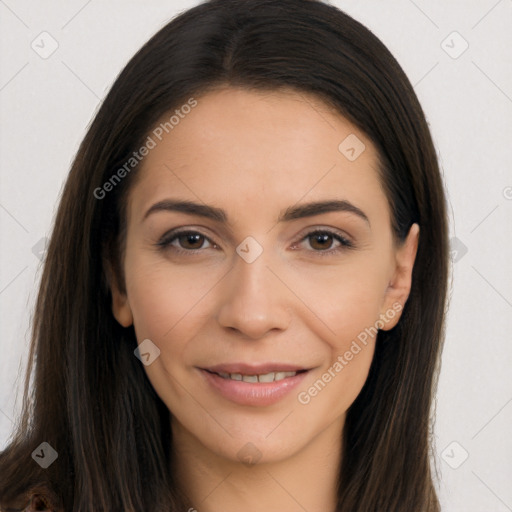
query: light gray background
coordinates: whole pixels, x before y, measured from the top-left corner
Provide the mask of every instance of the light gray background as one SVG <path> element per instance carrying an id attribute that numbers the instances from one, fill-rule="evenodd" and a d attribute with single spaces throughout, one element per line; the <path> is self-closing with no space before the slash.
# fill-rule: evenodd
<path id="1" fill-rule="evenodd" d="M 439 154 L 449 198 L 453 258 L 450 311 L 437 406 L 435 457 L 441 473 L 439 486 L 444 512 L 512 512 L 512 342 L 512 229 L 512 0 L 444 1 L 411 0 L 331 1 L 374 31 L 396 56 L 411 80 L 426 112 Z M 54 211 L 73 156 L 100 101 L 124 65 L 140 46 L 175 14 L 196 4 L 192 1 L 60 0 L 41 2 L 0 0 L 0 42 L 1 46 L 0 97 L 1 162 L 0 225 L 1 240 L 0 305 L 2 316 L 0 344 L 0 449 L 6 446 L 19 406 L 22 371 L 26 363 L 31 313 L 40 276 L 43 238 L 49 235 Z M 51 50 L 52 40 L 41 32 L 47 31 L 59 46 L 46 60 L 36 53 Z"/>

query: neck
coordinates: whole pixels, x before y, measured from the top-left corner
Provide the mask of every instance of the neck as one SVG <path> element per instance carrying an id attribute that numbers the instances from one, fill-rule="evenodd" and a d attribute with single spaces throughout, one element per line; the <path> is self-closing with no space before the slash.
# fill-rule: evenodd
<path id="1" fill-rule="evenodd" d="M 236 460 L 226 459 L 211 451 L 173 419 L 172 423 L 173 439 L 173 473 L 179 486 L 189 498 L 192 506 L 198 512 L 237 512 L 241 510 L 248 512 L 261 512 L 304 511 L 321 510 L 327 512 L 335 512 L 337 501 L 337 489 L 341 458 L 341 434 L 344 418 L 340 418 L 319 434 L 305 446 L 288 458 L 264 463 L 246 464 Z"/>

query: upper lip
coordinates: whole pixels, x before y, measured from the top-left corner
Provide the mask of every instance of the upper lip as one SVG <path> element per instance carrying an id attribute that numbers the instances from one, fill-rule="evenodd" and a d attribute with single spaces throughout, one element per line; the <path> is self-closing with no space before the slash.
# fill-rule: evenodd
<path id="1" fill-rule="evenodd" d="M 228 363 L 202 368 L 205 370 L 216 373 L 242 374 L 243 375 L 261 375 L 273 372 L 295 372 L 309 369 L 302 366 L 285 363 L 266 363 L 258 364 L 236 363 Z"/>

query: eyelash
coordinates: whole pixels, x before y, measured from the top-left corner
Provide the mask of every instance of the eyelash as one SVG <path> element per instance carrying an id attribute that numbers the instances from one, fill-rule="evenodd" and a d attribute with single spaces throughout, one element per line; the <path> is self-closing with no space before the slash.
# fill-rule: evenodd
<path id="1" fill-rule="evenodd" d="M 202 237 L 214 246 L 216 245 L 210 238 L 197 231 L 189 230 L 184 230 L 182 231 L 172 232 L 164 235 L 156 245 L 161 250 L 167 250 L 172 247 L 173 252 L 180 254 L 196 254 L 202 251 L 202 249 L 185 249 L 171 245 L 172 242 L 176 240 L 181 236 L 188 235 L 198 235 Z M 333 231 L 323 229 L 317 229 L 306 234 L 299 242 L 300 243 L 316 235 L 326 235 L 331 236 L 336 240 L 340 242 L 340 244 L 337 248 L 325 250 L 311 250 L 311 252 L 317 253 L 320 257 L 331 256 L 337 254 L 342 251 L 354 248 L 354 244 L 348 239 Z"/>

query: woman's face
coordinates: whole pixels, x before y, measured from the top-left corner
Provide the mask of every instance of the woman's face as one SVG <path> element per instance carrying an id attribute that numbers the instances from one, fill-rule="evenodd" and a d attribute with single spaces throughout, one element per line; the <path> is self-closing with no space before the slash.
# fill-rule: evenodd
<path id="1" fill-rule="evenodd" d="M 338 439 L 348 410 L 365 383 L 373 356 L 376 328 L 389 329 L 395 325 L 409 293 L 411 272 L 416 251 L 418 230 L 414 224 L 404 245 L 394 246 L 388 201 L 379 183 L 377 152 L 367 137 L 345 119 L 312 96 L 291 92 L 257 92 L 228 88 L 197 98 L 197 105 L 172 126 L 149 133 L 155 144 L 141 163 L 140 174 L 129 195 L 127 240 L 124 261 L 126 295 L 113 288 L 113 312 L 124 327 L 133 323 L 149 380 L 171 412 L 174 438 L 231 461 L 269 462 L 290 457 L 323 438 Z"/>

